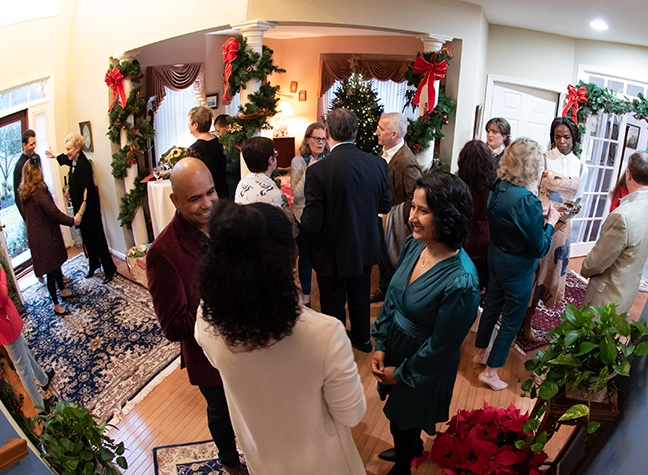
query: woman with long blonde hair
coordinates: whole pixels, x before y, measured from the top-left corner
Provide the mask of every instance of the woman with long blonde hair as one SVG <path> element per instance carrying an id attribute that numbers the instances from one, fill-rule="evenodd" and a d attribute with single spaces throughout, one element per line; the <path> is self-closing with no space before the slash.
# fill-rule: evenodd
<path id="1" fill-rule="evenodd" d="M 73 297 L 72 293 L 65 289 L 61 266 L 67 259 L 67 253 L 60 230 L 60 225 L 72 226 L 81 224 L 81 216 L 78 212 L 74 219 L 61 212 L 56 205 L 43 179 L 39 155 L 32 155 L 24 165 L 19 193 L 22 205 L 27 231 L 29 246 L 31 250 L 34 272 L 37 276 L 46 275 L 48 290 L 54 304 L 54 312 L 60 316 L 69 315 L 70 312 L 59 304 L 56 289 L 57 284 L 60 291 L 60 296 L 64 299 Z"/>

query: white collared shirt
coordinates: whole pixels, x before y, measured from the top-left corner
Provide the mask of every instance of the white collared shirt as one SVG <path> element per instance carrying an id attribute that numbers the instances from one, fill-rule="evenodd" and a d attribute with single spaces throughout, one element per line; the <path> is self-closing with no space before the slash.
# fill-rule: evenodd
<path id="1" fill-rule="evenodd" d="M 404 144 L 404 140 L 401 140 L 398 144 L 391 148 L 387 150 L 383 148 L 383 150 L 382 157 L 386 160 L 388 164 L 396 153 L 401 149 Z"/>

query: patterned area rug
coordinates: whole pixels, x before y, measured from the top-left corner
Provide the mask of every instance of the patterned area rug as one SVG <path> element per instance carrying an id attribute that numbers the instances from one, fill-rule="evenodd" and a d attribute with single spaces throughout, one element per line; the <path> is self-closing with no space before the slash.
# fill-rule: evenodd
<path id="1" fill-rule="evenodd" d="M 209 440 L 208 441 L 194 442 L 190 443 L 157 447 L 153 448 L 153 457 L 154 461 L 155 475 L 227 475 L 218 456 L 218 450 L 213 441 Z M 245 460 L 243 455 L 239 449 L 239 455 L 241 463 L 245 465 Z"/>
<path id="2" fill-rule="evenodd" d="M 537 341 L 532 342 L 524 338 L 522 331 L 517 334 L 516 345 L 526 352 L 540 348 L 549 344 L 549 340 L 546 335 L 547 332 L 552 330 L 560 324 L 560 316 L 565 309 L 567 304 L 582 306 L 587 284 L 582 279 L 579 275 L 572 271 L 568 271 L 567 275 L 565 291 L 565 299 L 556 303 L 554 309 L 547 308 L 542 302 L 539 303 L 531 324 Z"/>
<path id="3" fill-rule="evenodd" d="M 62 303 L 72 314 L 63 317 L 55 315 L 52 303 L 45 284 L 37 283 L 22 291 L 26 308 L 24 334 L 37 361 L 46 368 L 52 366 L 57 371 L 53 383 L 59 398 L 80 402 L 101 420 L 106 421 L 119 412 L 124 404 L 180 354 L 179 344 L 166 341 L 156 319 L 150 296 L 147 290 L 118 274 L 110 284 L 102 284 L 102 273 L 90 279 L 84 279 L 88 266 L 86 258 L 81 254 L 64 263 L 63 272 L 72 279 L 65 287 L 76 296 Z"/>

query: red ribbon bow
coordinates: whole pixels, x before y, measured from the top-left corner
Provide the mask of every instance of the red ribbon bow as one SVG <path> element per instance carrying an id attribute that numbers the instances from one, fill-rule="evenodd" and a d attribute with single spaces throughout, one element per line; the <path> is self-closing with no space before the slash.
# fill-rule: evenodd
<path id="1" fill-rule="evenodd" d="M 444 60 L 437 62 L 431 63 L 425 60 L 424 56 L 417 56 L 414 62 L 413 68 L 414 74 L 425 74 L 418 87 L 413 100 L 413 105 L 418 105 L 420 101 L 420 97 L 422 92 L 423 87 L 427 85 L 427 101 L 425 104 L 424 114 L 434 107 L 434 102 L 436 98 L 436 92 L 434 86 L 434 81 L 443 79 L 445 77 L 447 70 L 447 62 Z"/>
<path id="2" fill-rule="evenodd" d="M 110 113 L 116 101 L 121 102 L 122 107 L 125 107 L 127 101 L 126 98 L 126 94 L 124 89 L 123 82 L 124 77 L 117 67 L 112 69 L 113 70 L 108 70 L 105 76 L 105 82 L 108 86 L 112 88 L 113 98 L 108 110 Z"/>
<path id="3" fill-rule="evenodd" d="M 223 101 L 229 101 L 234 98 L 228 95 L 229 84 L 229 78 L 232 72 L 232 62 L 236 59 L 239 45 L 238 39 L 231 37 L 224 44 L 222 49 L 225 68 L 224 73 L 224 88 Z"/>
<path id="4" fill-rule="evenodd" d="M 575 123 L 578 124 L 577 116 L 578 106 L 579 103 L 587 103 L 588 99 L 587 95 L 587 91 L 585 87 L 581 87 L 577 89 L 574 85 L 568 85 L 568 92 L 566 97 L 567 103 L 564 109 L 563 108 L 562 117 L 567 116 L 570 108 L 572 108 L 572 118 Z"/>

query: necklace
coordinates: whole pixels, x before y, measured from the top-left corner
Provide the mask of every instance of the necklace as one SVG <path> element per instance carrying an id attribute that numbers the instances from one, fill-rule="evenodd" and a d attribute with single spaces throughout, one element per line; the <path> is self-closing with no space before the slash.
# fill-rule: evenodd
<path id="1" fill-rule="evenodd" d="M 433 260 L 432 258 L 426 261 L 423 257 L 423 253 L 422 251 L 420 258 L 420 262 L 422 267 L 424 267 L 428 264 Z M 427 249 L 428 248 L 424 249 L 427 250 Z"/>

